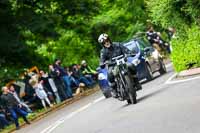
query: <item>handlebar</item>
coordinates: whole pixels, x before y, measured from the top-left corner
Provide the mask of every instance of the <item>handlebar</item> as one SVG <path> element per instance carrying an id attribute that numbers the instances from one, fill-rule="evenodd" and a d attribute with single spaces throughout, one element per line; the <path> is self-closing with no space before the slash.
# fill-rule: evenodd
<path id="1" fill-rule="evenodd" d="M 117 60 L 120 60 L 124 58 L 125 63 L 127 61 L 127 57 L 133 57 L 136 55 L 134 54 L 123 54 L 125 55 L 120 55 L 112 58 L 112 59 L 105 62 L 104 61 L 104 65 L 112 66 L 117 64 Z"/>

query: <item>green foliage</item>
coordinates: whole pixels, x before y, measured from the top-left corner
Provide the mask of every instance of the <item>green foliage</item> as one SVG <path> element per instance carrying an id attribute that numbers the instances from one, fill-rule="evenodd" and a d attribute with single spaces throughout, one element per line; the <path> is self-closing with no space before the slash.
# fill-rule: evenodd
<path id="1" fill-rule="evenodd" d="M 199 8 L 200 2 L 197 0 L 100 0 L 41 0 L 1 0 L 0 5 L 0 66 L 2 70 L 0 81 L 4 81 L 4 79 L 9 79 L 10 76 L 15 74 L 9 71 L 7 75 L 2 72 L 6 68 L 13 71 L 23 68 L 28 68 L 35 65 L 41 68 L 47 67 L 48 64 L 53 63 L 54 59 L 58 58 L 62 59 L 64 65 L 69 65 L 75 63 L 80 63 L 81 59 L 86 59 L 94 68 L 98 65 L 99 52 L 101 48 L 97 41 L 99 34 L 107 32 L 113 41 L 125 41 L 133 37 L 134 33 L 143 32 L 146 30 L 147 20 L 151 19 L 154 24 L 158 27 L 166 28 L 170 26 L 176 27 L 179 38 L 175 40 L 173 45 L 175 54 L 179 46 L 185 45 L 189 43 L 185 38 L 193 39 L 188 32 L 188 29 L 196 29 L 195 26 L 200 24 L 199 16 L 200 12 Z M 179 55 L 173 54 L 173 60 L 179 60 Z M 176 70 L 181 70 L 186 67 L 178 65 Z M 190 28 L 192 23 L 194 26 Z"/>
<path id="2" fill-rule="evenodd" d="M 177 71 L 179 71 L 191 68 L 192 67 L 196 67 L 200 66 L 200 31 L 199 27 L 194 25 L 188 31 L 186 36 L 188 37 L 184 38 L 181 37 L 173 41 L 173 50 L 172 57 L 171 55 L 175 67 Z"/>
<path id="3" fill-rule="evenodd" d="M 144 2 L 140 0 L 120 0 L 112 1 L 113 5 L 109 0 L 105 0 L 102 4 L 102 11 L 99 15 L 95 16 L 92 22 L 92 26 L 91 33 L 94 39 L 97 39 L 99 34 L 104 33 L 108 33 L 114 41 L 124 41 L 133 37 L 134 34 L 139 31 L 144 31 L 146 22 L 147 16 L 144 9 Z"/>
<path id="4" fill-rule="evenodd" d="M 70 65 L 75 63 L 79 63 L 84 59 L 89 61 L 90 59 L 95 58 L 97 59 L 97 56 L 94 50 L 95 49 L 94 45 L 92 45 L 89 41 L 84 38 L 81 38 L 78 34 L 73 31 L 71 31 L 61 30 L 60 33 L 62 35 L 59 39 L 59 40 L 55 42 L 54 46 L 51 52 L 53 53 L 63 61 L 63 65 Z M 95 61 L 93 62 L 91 62 L 91 64 L 95 64 L 97 65 Z"/>
<path id="5" fill-rule="evenodd" d="M 200 19 L 199 16 L 200 12 L 199 8 L 200 2 L 199 0 L 146 0 L 147 6 L 147 8 L 149 12 L 149 14 L 152 19 L 154 24 L 159 25 L 163 28 L 174 27 L 175 27 L 177 32 L 176 35 L 177 39 L 175 39 L 172 43 L 173 47 L 172 60 L 176 70 L 179 71 L 193 67 L 199 67 L 200 65 L 199 61 L 200 61 L 199 55 L 200 47 L 199 49 L 200 41 L 199 36 L 200 32 L 199 27 L 200 23 Z"/>

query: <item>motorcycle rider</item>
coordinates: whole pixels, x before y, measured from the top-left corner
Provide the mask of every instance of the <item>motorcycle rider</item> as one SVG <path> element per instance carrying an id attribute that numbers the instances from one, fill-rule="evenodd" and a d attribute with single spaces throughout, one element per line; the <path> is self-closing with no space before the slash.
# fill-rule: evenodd
<path id="1" fill-rule="evenodd" d="M 98 39 L 98 42 L 103 45 L 103 47 L 100 54 L 100 65 L 101 67 L 105 67 L 105 62 L 108 61 L 109 61 L 114 57 L 127 54 L 131 54 L 130 50 L 129 50 L 124 46 L 119 43 L 113 42 L 111 40 L 107 34 L 104 33 L 100 35 Z M 136 75 L 136 68 L 134 64 L 130 64 L 129 62 L 128 66 L 128 70 L 131 74 L 131 79 L 133 79 L 137 89 L 138 90 L 142 89 L 141 84 L 140 84 L 138 79 Z M 112 72 L 112 71 L 114 67 L 113 65 L 109 65 L 108 68 L 108 79 L 111 84 L 112 90 L 114 94 L 114 97 L 118 97 L 116 91 L 116 84 L 114 78 L 115 78 Z"/>

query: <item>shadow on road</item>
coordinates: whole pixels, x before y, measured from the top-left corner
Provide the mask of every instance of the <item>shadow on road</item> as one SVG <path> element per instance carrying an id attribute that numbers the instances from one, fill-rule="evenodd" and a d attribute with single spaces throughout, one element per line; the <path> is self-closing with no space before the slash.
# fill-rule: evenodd
<path id="1" fill-rule="evenodd" d="M 145 84 L 154 80 L 160 77 L 161 76 L 163 75 L 158 75 L 154 77 L 153 78 L 151 81 L 145 80 L 141 81 L 141 84 Z"/>
<path id="2" fill-rule="evenodd" d="M 153 92 L 150 93 L 139 98 L 138 99 L 138 103 L 145 100 L 158 94 L 167 90 L 168 88 L 169 87 L 165 88 L 162 88 Z"/>
<path id="3" fill-rule="evenodd" d="M 165 88 L 160 88 L 160 89 L 150 93 L 141 97 L 137 99 L 137 104 L 135 105 L 139 104 L 144 101 L 148 99 L 161 93 L 167 90 L 169 87 L 163 87 Z M 130 106 L 131 105 L 135 106 L 134 105 L 136 104 L 124 104 L 124 105 L 119 108 L 119 109 L 123 109 Z"/>

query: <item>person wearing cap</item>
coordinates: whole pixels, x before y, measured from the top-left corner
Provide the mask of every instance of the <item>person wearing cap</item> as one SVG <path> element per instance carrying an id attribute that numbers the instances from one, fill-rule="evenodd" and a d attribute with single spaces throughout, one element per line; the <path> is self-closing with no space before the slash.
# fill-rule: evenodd
<path id="1" fill-rule="evenodd" d="M 94 80 L 92 80 L 97 78 L 97 72 L 90 67 L 85 60 L 82 60 L 81 63 L 81 68 L 80 69 L 82 73 L 88 80 L 94 84 Z"/>

